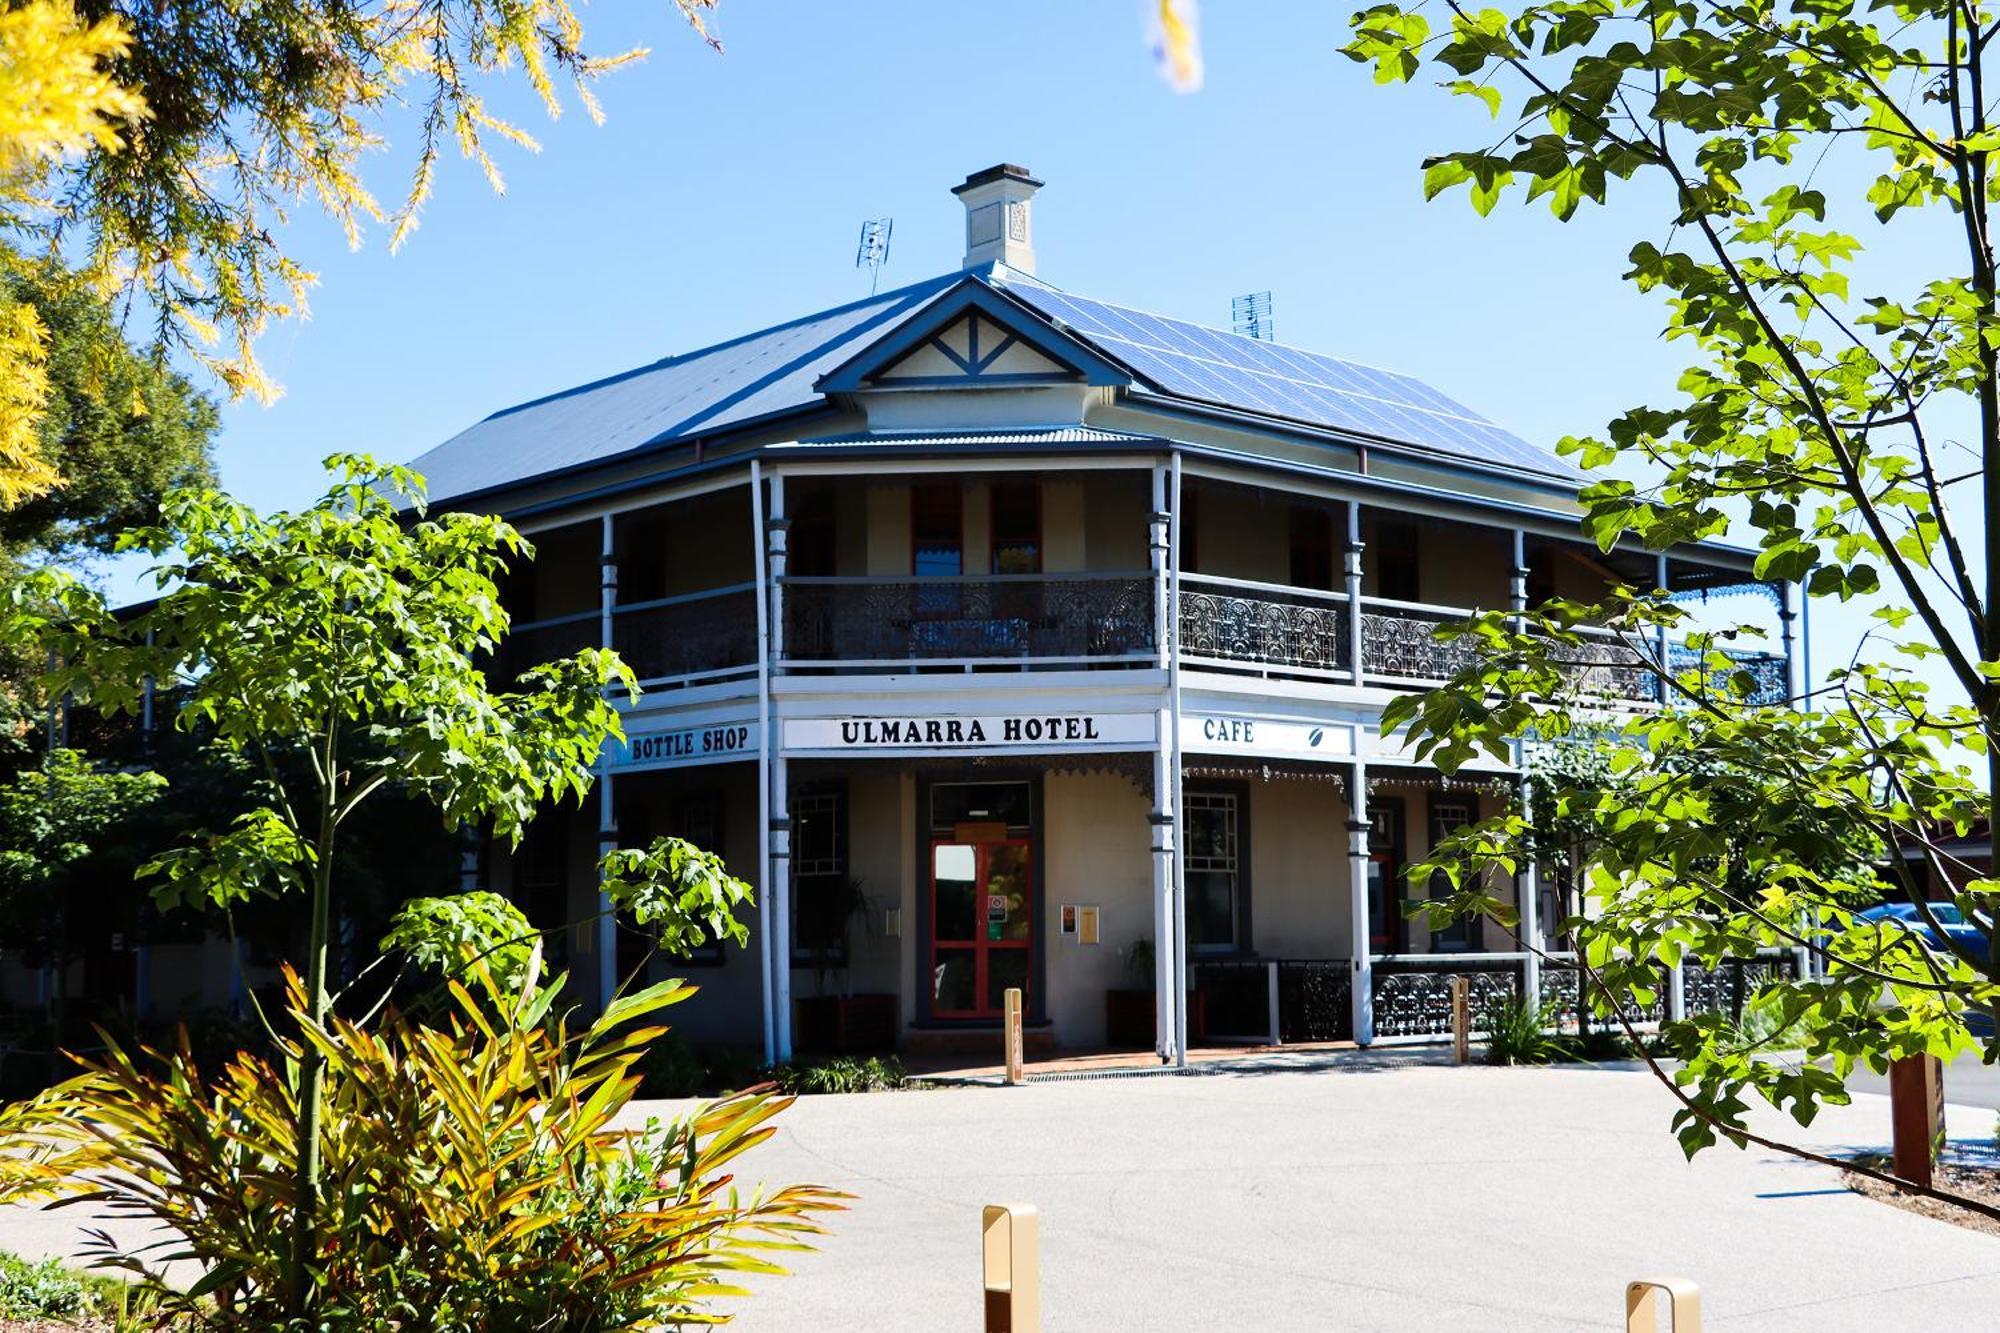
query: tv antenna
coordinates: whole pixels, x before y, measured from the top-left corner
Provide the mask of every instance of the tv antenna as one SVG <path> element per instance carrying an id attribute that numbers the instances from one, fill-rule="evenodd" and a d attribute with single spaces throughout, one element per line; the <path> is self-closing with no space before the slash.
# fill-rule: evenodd
<path id="1" fill-rule="evenodd" d="M 855 266 L 868 268 L 871 273 L 871 295 L 876 294 L 881 269 L 888 261 L 893 227 L 893 218 L 885 218 L 865 220 L 861 226 Z"/>
<path id="2" fill-rule="evenodd" d="M 1234 297 L 1231 302 L 1233 330 L 1238 334 L 1261 340 L 1274 340 L 1274 326 L 1272 293 L 1267 290 Z"/>

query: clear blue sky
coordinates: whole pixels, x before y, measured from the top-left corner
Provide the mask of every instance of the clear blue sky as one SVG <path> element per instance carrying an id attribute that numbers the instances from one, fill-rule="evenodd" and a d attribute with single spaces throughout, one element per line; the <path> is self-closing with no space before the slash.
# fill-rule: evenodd
<path id="1" fill-rule="evenodd" d="M 1102 298 L 1226 326 L 1231 294 L 1271 288 L 1281 340 L 1417 374 L 1538 443 L 1598 428 L 1621 408 L 1668 395 L 1684 354 L 1659 342 L 1660 308 L 1618 281 L 1630 243 L 1651 233 L 1632 209 L 1586 209 L 1567 225 L 1511 202 L 1482 220 L 1459 197 L 1424 204 L 1418 164 L 1427 152 L 1470 145 L 1495 131 L 1476 104 L 1430 86 L 1384 89 L 1339 53 L 1350 6 L 1277 0 L 1204 6 L 1205 91 L 1176 97 L 1151 68 L 1143 0 L 1021 0 L 1002 6 L 893 1 L 868 5 L 726 0 L 715 22 L 726 54 L 702 46 L 662 1 L 585 8 L 594 47 L 646 44 L 653 55 L 600 85 L 608 121 L 597 127 L 576 107 L 552 125 L 517 88 L 494 99 L 543 142 L 539 155 L 498 148 L 508 192 L 496 197 L 468 163 L 447 162 L 421 230 L 393 257 L 379 234 L 351 253 L 329 226 L 302 218 L 289 235 L 296 253 L 323 278 L 309 320 L 276 327 L 261 348 L 285 398 L 227 408 L 218 456 L 225 485 L 263 507 L 301 503 L 317 491 L 321 456 L 348 448 L 406 461 L 478 418 L 509 404 L 860 296 L 868 279 L 851 266 L 859 221 L 892 214 L 896 239 L 885 287 L 956 268 L 962 244 L 961 208 L 947 190 L 970 171 L 1004 160 L 1026 165 L 1048 183 L 1037 202 L 1037 256 L 1045 280 Z M 386 197 L 403 187 L 410 145 L 407 128 L 395 123 L 373 177 Z M 1917 264 L 1915 251 L 1871 262 Z"/>

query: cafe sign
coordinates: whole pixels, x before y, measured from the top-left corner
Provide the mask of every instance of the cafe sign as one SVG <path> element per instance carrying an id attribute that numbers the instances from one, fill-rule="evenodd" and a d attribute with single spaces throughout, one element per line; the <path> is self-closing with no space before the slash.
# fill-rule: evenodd
<path id="1" fill-rule="evenodd" d="M 657 769 L 754 757 L 761 747 L 761 730 L 758 722 L 746 721 L 628 735 L 624 741 L 605 748 L 606 766 L 613 772 Z"/>
<path id="2" fill-rule="evenodd" d="M 1353 732 L 1349 725 L 1227 714 L 1186 713 L 1181 717 L 1180 738 L 1182 751 L 1327 761 L 1351 759 L 1354 753 Z"/>
<path id="3" fill-rule="evenodd" d="M 906 714 L 788 719 L 783 723 L 783 741 L 787 750 L 866 751 L 929 749 L 956 751 L 1046 747 L 1073 749 L 1151 745 L 1157 740 L 1153 713 L 1052 712 L 1044 713 L 957 715 Z"/>

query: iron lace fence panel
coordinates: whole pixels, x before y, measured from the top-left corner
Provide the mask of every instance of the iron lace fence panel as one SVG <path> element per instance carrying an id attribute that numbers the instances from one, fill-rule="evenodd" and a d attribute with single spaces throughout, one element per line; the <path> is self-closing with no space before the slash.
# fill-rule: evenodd
<path id="1" fill-rule="evenodd" d="M 1150 656 L 1156 649 L 1152 579 L 1145 575 L 1002 575 L 980 578 L 940 577 L 890 579 L 823 577 L 784 579 L 785 654 L 787 662 L 832 664 L 923 660 L 1112 659 Z"/>

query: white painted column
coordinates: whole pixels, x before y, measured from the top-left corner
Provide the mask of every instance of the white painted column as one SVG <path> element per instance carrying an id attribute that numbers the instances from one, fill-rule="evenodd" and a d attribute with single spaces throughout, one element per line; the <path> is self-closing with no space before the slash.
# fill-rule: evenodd
<path id="1" fill-rule="evenodd" d="M 1354 1041 L 1363 1046 L 1374 1040 L 1372 993 L 1371 924 L 1368 888 L 1369 868 L 1369 823 L 1366 764 L 1358 759 L 1350 769 L 1348 847 L 1351 936 L 1351 1015 Z"/>
<path id="2" fill-rule="evenodd" d="M 1154 615 L 1158 666 L 1163 671 L 1169 669 L 1170 640 L 1167 619 L 1169 606 L 1170 516 L 1166 509 L 1167 489 L 1167 466 L 1156 463 L 1151 470 L 1152 511 L 1149 526 L 1149 556 L 1154 585 Z"/>
<path id="3" fill-rule="evenodd" d="M 1168 706 L 1156 710 L 1153 778 L 1154 801 L 1150 817 L 1153 885 L 1153 920 L 1156 1053 L 1164 1062 L 1173 1056 L 1175 1023 L 1171 997 L 1174 977 L 1171 922 L 1178 855 L 1176 804 L 1174 712 L 1169 698 Z M 1154 583 L 1154 619 L 1159 668 L 1172 673 L 1175 637 L 1169 617 L 1173 538 L 1168 503 L 1168 467 L 1157 462 L 1151 470 L 1152 513 L 1149 523 L 1149 560 Z"/>
<path id="4" fill-rule="evenodd" d="M 1345 585 L 1348 604 L 1348 643 L 1351 681 L 1358 686 L 1364 681 L 1362 601 L 1362 558 L 1365 544 L 1361 541 L 1360 502 L 1349 500 L 1346 505 L 1347 539 L 1345 553 Z"/>
<path id="5" fill-rule="evenodd" d="M 1519 934 L 1527 955 L 1523 968 L 1523 999 L 1530 1004 L 1539 1003 L 1541 960 L 1537 951 L 1543 947 L 1539 917 L 1539 868 L 1531 857 L 1515 875 Z M 1513 627 L 1518 634 L 1526 628 L 1525 613 L 1528 608 L 1528 586 L 1529 570 L 1525 549 L 1525 533 L 1517 527 L 1512 534 L 1512 569 L 1510 577 L 1510 605 L 1514 614 Z M 1517 740 L 1513 743 L 1514 764 L 1519 774 L 1518 797 L 1524 818 L 1533 819 L 1531 788 L 1527 776 L 1528 751 L 1525 741 Z"/>
<path id="6" fill-rule="evenodd" d="M 788 815 L 788 777 L 786 757 L 781 750 L 774 754 L 772 765 L 772 815 L 769 826 L 773 892 L 768 896 L 771 914 L 773 961 L 776 989 L 774 1006 L 776 1058 L 780 1063 L 792 1059 L 792 1008 L 791 881 L 790 877 L 791 825 Z"/>
<path id="7" fill-rule="evenodd" d="M 1669 704 L 1674 698 L 1670 679 L 1672 674 L 1668 632 L 1666 626 L 1658 626 L 1655 632 L 1655 651 L 1663 672 L 1657 679 L 1658 699 L 1663 706 Z M 1664 552 L 1656 555 L 1656 585 L 1662 593 L 1667 592 L 1669 585 L 1668 559 Z"/>
<path id="8" fill-rule="evenodd" d="M 776 1060 L 783 1062 L 792 1059 L 792 899 L 788 764 L 782 748 L 773 746 L 769 770 L 769 841 L 770 889 L 766 896 L 770 920 L 771 965 L 773 980 L 773 1037 Z M 783 583 L 787 568 L 787 539 L 789 523 L 785 511 L 784 476 L 775 470 L 769 472 L 769 513 L 765 523 L 766 543 L 764 566 L 769 595 L 768 633 L 770 670 L 783 658 Z"/>
<path id="9" fill-rule="evenodd" d="M 1171 712 L 1164 709 L 1157 711 L 1162 740 L 1154 753 L 1155 804 L 1150 816 L 1153 878 L 1154 966 L 1156 1053 L 1164 1062 L 1172 1058 L 1176 1022 L 1171 1001 L 1173 981 L 1171 916 L 1178 850 L 1176 819 L 1171 807 L 1173 789 L 1171 756 L 1165 738 Z"/>
<path id="10" fill-rule="evenodd" d="M 750 474 L 753 557 L 757 587 L 756 610 L 757 624 L 759 715 L 762 738 L 758 754 L 758 829 L 763 845 L 759 861 L 759 899 L 757 907 L 760 976 L 760 1000 L 765 1064 L 775 1063 L 777 1057 L 772 924 L 775 896 L 772 886 L 772 861 L 770 836 L 772 756 L 779 743 L 772 720 L 769 621 L 770 595 L 761 462 L 753 460 Z"/>
<path id="11" fill-rule="evenodd" d="M 1163 743 L 1170 763 L 1171 811 L 1177 815 L 1185 809 L 1184 764 L 1178 741 L 1182 714 L 1180 620 L 1181 573 L 1183 554 L 1183 484 L 1181 455 L 1176 451 L 1171 458 L 1169 479 L 1170 503 L 1170 572 L 1167 628 L 1169 645 L 1169 719 Z M 1172 899 L 1165 932 L 1158 949 L 1171 960 L 1168 975 L 1172 982 L 1166 1003 L 1172 1018 L 1172 1059 L 1177 1068 L 1187 1066 L 1189 1038 L 1187 1007 L 1188 988 L 1185 859 L 1178 852 L 1172 856 Z"/>
<path id="12" fill-rule="evenodd" d="M 1779 609 L 1781 648 L 1785 662 L 1787 699 L 1797 700 L 1802 692 L 1801 672 L 1796 649 L 1795 623 L 1797 619 L 1796 606 L 1796 585 L 1787 579 L 1779 583 Z"/>
<path id="13" fill-rule="evenodd" d="M 610 1004 L 618 984 L 616 950 L 618 928 L 609 897 L 600 884 L 595 944 L 597 955 L 597 996 L 600 1012 Z M 601 520 L 600 585 L 600 647 L 611 649 L 614 638 L 614 618 L 618 587 L 614 516 L 606 513 Z M 598 854 L 600 858 L 617 846 L 614 780 L 600 755 Z"/>
<path id="14" fill-rule="evenodd" d="M 785 515 L 784 476 L 773 468 L 768 474 L 770 514 L 766 521 L 770 611 L 769 615 L 770 657 L 773 663 L 783 662 L 785 655 L 785 580 L 787 573 L 789 520 Z"/>

